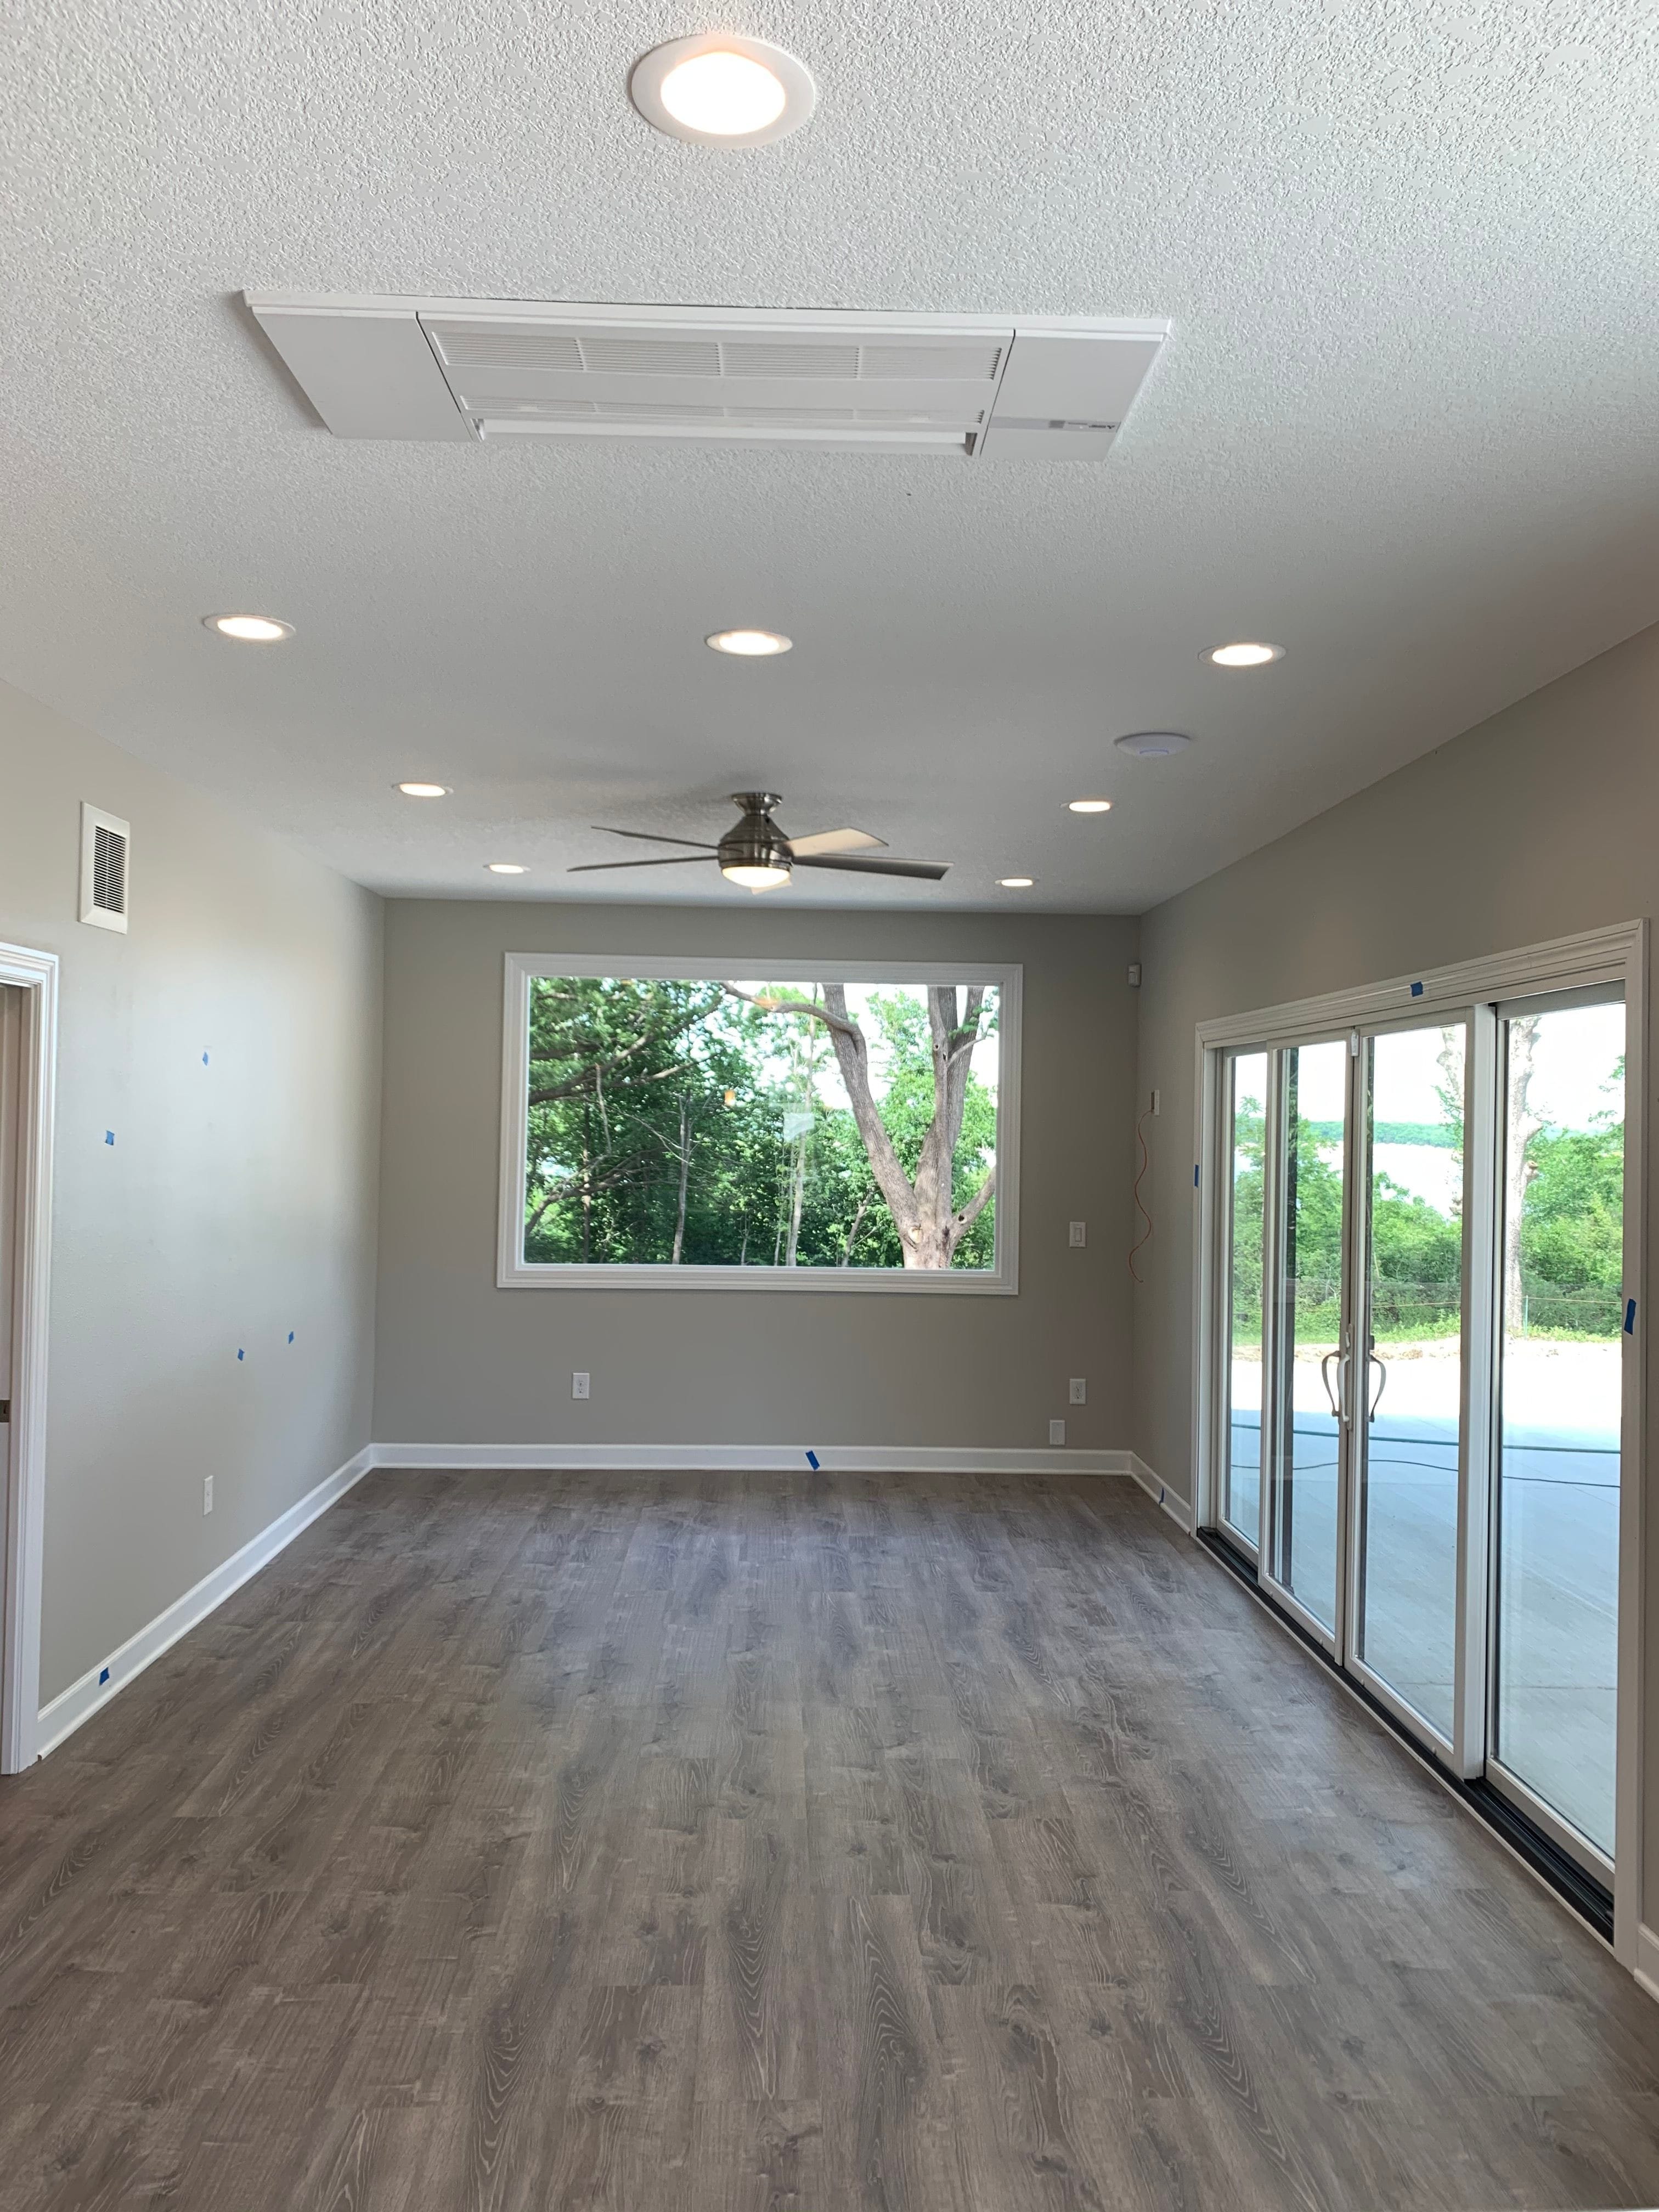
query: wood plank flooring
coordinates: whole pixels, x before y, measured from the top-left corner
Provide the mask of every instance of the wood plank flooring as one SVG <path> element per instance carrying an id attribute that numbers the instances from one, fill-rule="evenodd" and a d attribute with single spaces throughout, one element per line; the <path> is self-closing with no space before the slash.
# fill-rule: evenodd
<path id="1" fill-rule="evenodd" d="M 160 2203 L 214 2212 L 499 2212 L 614 2207 L 634 2212 L 1239 2212 L 1239 2208 L 1625 2207 L 1659 2203 L 1659 2008 L 1234 1585 L 1127 1483 L 1033 1480 L 374 1474 L 45 1764 L 0 1786 L 0 2202 L 11 2212 Z"/>

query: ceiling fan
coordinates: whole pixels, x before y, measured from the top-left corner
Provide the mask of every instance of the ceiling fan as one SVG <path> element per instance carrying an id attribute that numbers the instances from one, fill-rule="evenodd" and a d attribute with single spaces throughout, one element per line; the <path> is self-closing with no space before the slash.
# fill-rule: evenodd
<path id="1" fill-rule="evenodd" d="M 596 825 L 605 834 L 693 848 L 688 854 L 578 865 L 567 872 L 583 872 L 647 866 L 688 865 L 713 857 L 726 878 L 757 892 L 787 884 L 794 865 L 857 873 L 939 880 L 946 874 L 949 864 L 874 856 L 871 848 L 885 854 L 884 842 L 866 831 L 847 828 L 792 838 L 785 835 L 772 817 L 781 795 L 762 792 L 732 793 L 732 801 L 739 810 L 740 820 L 715 844 Z"/>

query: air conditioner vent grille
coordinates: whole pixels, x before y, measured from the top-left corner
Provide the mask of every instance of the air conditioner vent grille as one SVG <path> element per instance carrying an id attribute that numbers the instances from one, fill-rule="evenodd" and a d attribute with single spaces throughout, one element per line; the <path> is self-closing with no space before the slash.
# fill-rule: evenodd
<path id="1" fill-rule="evenodd" d="M 93 875 L 93 902 L 102 912 L 124 915 L 125 911 L 126 838 L 100 824 L 94 828 Z"/>
<path id="2" fill-rule="evenodd" d="M 433 323 L 427 325 L 444 365 L 457 371 L 486 369 L 612 375 L 645 374 L 707 377 L 806 378 L 854 381 L 872 379 L 943 380 L 988 384 L 996 380 L 1005 349 L 1000 343 L 848 343 L 828 338 L 701 340 L 657 335 L 477 329 Z"/>
<path id="3" fill-rule="evenodd" d="M 561 301 L 295 298 L 249 295 L 256 315 L 331 431 L 340 436 L 467 441 L 509 433 L 702 439 L 724 443 L 947 452 L 994 459 L 1100 459 L 1108 451 L 1168 331 L 1164 323 L 1080 317 L 1027 319 L 989 313 L 958 316 L 824 308 L 779 309 Z"/>
<path id="4" fill-rule="evenodd" d="M 79 916 L 82 922 L 121 933 L 127 932 L 131 827 L 129 823 L 82 801 L 81 811 L 81 853 Z"/>
<path id="5" fill-rule="evenodd" d="M 714 341 L 604 336 L 583 334 L 578 340 L 585 371 L 596 375 L 655 374 L 718 378 L 721 374 L 721 349 Z"/>
<path id="6" fill-rule="evenodd" d="M 725 342 L 720 349 L 724 371 L 731 376 L 855 380 L 860 372 L 860 348 L 855 344 L 805 341 L 736 340 Z"/>
<path id="7" fill-rule="evenodd" d="M 449 329 L 442 325 L 427 325 L 441 361 L 447 366 L 459 368 L 501 368 L 580 373 L 585 366 L 578 340 L 573 336 L 559 333 Z"/>
<path id="8" fill-rule="evenodd" d="M 1004 349 L 1000 344 L 971 345 L 869 343 L 860 348 L 860 374 L 865 378 L 903 379 L 918 378 L 984 382 L 994 381 L 1000 369 Z"/>

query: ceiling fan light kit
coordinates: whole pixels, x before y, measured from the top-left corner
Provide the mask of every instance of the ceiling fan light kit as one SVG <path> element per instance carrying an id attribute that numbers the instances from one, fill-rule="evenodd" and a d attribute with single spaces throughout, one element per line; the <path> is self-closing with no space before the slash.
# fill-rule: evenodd
<path id="1" fill-rule="evenodd" d="M 643 857 L 635 860 L 579 864 L 568 872 L 605 872 L 632 867 L 687 865 L 714 860 L 725 878 L 754 892 L 787 886 L 796 866 L 860 874 L 939 881 L 948 872 L 949 864 L 884 857 L 884 842 L 868 831 L 848 828 L 789 838 L 773 819 L 782 797 L 771 792 L 749 792 L 731 794 L 740 820 L 716 844 L 596 824 L 601 833 L 690 848 L 683 854 Z"/>

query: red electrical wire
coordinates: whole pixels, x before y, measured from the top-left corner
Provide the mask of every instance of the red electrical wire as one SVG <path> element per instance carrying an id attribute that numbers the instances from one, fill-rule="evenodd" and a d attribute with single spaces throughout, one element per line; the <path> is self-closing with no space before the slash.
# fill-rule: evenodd
<path id="1" fill-rule="evenodd" d="M 1150 1240 L 1153 1233 L 1153 1219 L 1140 1198 L 1140 1186 L 1150 1167 L 1150 1154 L 1143 1133 L 1145 1121 L 1150 1117 L 1150 1109 L 1137 1121 L 1135 1133 L 1140 1154 L 1140 1165 L 1133 1186 L 1134 1206 L 1146 1225 L 1144 1231 L 1131 1248 L 1127 1256 L 1127 1266 L 1133 1279 L 1139 1285 L 1145 1281 L 1134 1266 L 1136 1255 Z"/>

